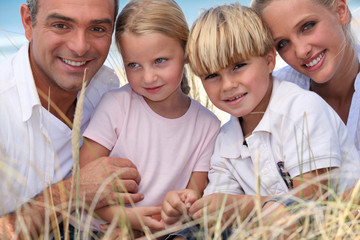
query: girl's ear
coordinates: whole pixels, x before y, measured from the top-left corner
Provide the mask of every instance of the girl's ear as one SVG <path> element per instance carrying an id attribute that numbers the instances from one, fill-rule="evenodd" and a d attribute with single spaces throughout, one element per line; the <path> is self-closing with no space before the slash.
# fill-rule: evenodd
<path id="1" fill-rule="evenodd" d="M 31 16 L 29 7 L 25 4 L 22 4 L 20 8 L 20 12 L 23 26 L 25 31 L 25 36 L 30 43 L 32 40 L 32 33 L 33 29 Z"/>
<path id="2" fill-rule="evenodd" d="M 349 23 L 350 19 L 350 12 L 346 2 L 346 0 L 337 0 L 337 3 L 336 12 L 339 22 L 343 25 L 345 25 Z"/>
<path id="3" fill-rule="evenodd" d="M 267 53 L 265 57 L 268 67 L 269 73 L 273 72 L 274 68 L 275 68 L 276 60 L 276 52 L 275 48 L 273 48 L 268 52 L 270 53 Z"/>

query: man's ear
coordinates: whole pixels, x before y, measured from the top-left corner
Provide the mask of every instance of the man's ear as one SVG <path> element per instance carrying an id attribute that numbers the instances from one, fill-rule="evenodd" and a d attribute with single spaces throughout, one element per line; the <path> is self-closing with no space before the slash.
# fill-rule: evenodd
<path id="1" fill-rule="evenodd" d="M 346 2 L 346 0 L 337 0 L 337 3 L 336 12 L 339 22 L 343 25 L 345 25 L 349 23 L 350 19 L 350 12 Z"/>
<path id="2" fill-rule="evenodd" d="M 25 36 L 28 40 L 30 43 L 32 40 L 32 33 L 33 29 L 32 22 L 33 24 L 32 20 L 29 7 L 25 4 L 22 4 L 20 8 L 20 12 L 23 26 L 25 31 Z"/>
<path id="3" fill-rule="evenodd" d="M 273 72 L 273 71 L 275 67 L 276 61 L 276 51 L 274 47 L 266 54 L 265 58 L 268 66 L 269 72 L 269 73 Z"/>

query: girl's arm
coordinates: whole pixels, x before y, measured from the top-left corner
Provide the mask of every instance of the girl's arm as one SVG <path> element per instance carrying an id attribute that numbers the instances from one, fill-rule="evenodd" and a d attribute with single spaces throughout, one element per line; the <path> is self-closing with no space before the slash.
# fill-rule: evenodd
<path id="1" fill-rule="evenodd" d="M 188 184 L 186 188 L 187 189 L 191 189 L 195 191 L 198 195 L 200 198 L 203 194 L 203 192 L 208 182 L 208 172 L 193 172 L 191 176 Z"/>
<path id="2" fill-rule="evenodd" d="M 110 152 L 110 150 L 109 150 L 100 144 L 90 139 L 86 138 L 85 137 L 84 142 L 84 143 L 81 148 L 80 153 L 79 160 L 80 168 L 81 168 L 87 164 L 101 157 L 108 156 Z"/>

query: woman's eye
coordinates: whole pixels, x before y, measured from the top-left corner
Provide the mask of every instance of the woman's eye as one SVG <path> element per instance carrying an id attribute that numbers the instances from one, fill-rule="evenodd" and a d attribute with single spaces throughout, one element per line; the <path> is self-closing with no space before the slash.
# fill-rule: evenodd
<path id="1" fill-rule="evenodd" d="M 280 50 L 286 46 L 288 42 L 288 40 L 281 40 L 281 42 L 280 40 L 276 46 L 276 49 L 279 51 Z"/>
<path id="2" fill-rule="evenodd" d="M 155 60 L 156 65 L 157 64 L 165 62 L 167 60 L 164 58 L 159 58 Z"/>
<path id="3" fill-rule="evenodd" d="M 218 74 L 210 74 L 204 77 L 206 78 L 203 79 L 208 80 L 214 78 L 218 76 Z"/>
<path id="4" fill-rule="evenodd" d="M 316 23 L 314 22 L 309 22 L 303 25 L 303 31 L 309 30 L 310 29 L 314 27 Z"/>
<path id="5" fill-rule="evenodd" d="M 128 67 L 133 68 L 135 68 L 139 66 L 139 64 L 135 63 L 130 63 L 129 62 Z"/>

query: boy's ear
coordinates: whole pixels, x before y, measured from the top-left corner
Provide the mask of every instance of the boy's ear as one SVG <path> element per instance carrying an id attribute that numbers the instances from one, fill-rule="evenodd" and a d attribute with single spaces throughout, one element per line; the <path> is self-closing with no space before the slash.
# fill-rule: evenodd
<path id="1" fill-rule="evenodd" d="M 350 19 L 350 12 L 346 2 L 346 0 L 337 0 L 337 3 L 336 12 L 339 22 L 343 25 L 345 25 L 349 23 Z"/>
<path id="2" fill-rule="evenodd" d="M 276 61 L 276 51 L 274 47 L 266 54 L 265 58 L 268 66 L 269 72 L 269 73 L 273 72 L 273 71 L 275 67 Z"/>
<path id="3" fill-rule="evenodd" d="M 20 8 L 20 10 L 21 18 L 25 33 L 25 36 L 30 43 L 32 40 L 32 35 L 33 29 L 31 15 L 29 7 L 25 4 L 22 4 Z"/>

